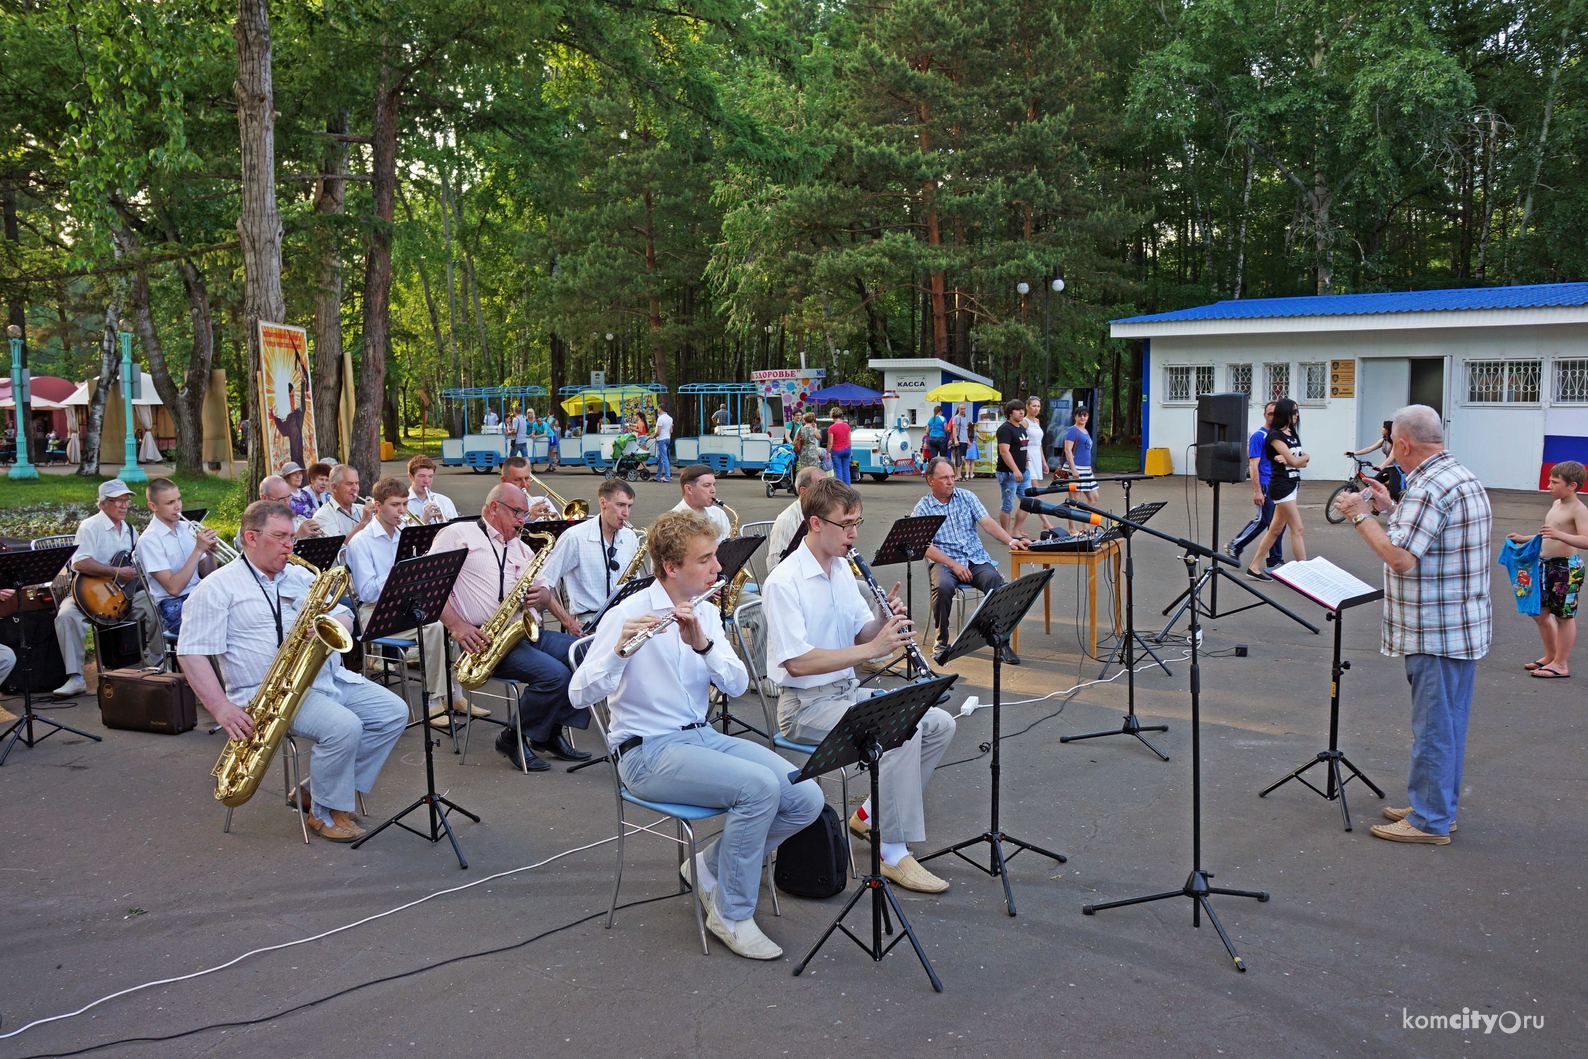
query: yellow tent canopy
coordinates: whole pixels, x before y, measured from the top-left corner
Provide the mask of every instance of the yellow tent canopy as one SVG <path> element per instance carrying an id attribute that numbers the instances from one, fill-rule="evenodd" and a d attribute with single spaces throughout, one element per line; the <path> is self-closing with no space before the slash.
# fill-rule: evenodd
<path id="1" fill-rule="evenodd" d="M 985 385 L 969 381 L 959 381 L 945 384 L 927 393 L 924 398 L 929 402 L 943 403 L 1000 401 L 1002 397 L 1000 392 Z"/>
<path id="2" fill-rule="evenodd" d="M 657 395 L 655 391 L 637 385 L 620 385 L 582 391 L 562 401 L 560 406 L 570 415 L 583 415 L 593 412 L 604 412 L 609 408 L 620 413 L 627 408 L 655 406 Z"/>

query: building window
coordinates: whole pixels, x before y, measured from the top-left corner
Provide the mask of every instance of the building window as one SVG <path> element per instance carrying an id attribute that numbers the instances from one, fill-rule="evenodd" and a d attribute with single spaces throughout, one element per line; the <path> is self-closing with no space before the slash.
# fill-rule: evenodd
<path id="1" fill-rule="evenodd" d="M 1588 404 L 1588 358 L 1555 359 L 1555 377 L 1553 402 L 1559 404 Z"/>
<path id="2" fill-rule="evenodd" d="M 1264 364 L 1264 374 L 1265 382 L 1264 401 L 1276 401 L 1290 396 L 1290 365 L 1286 363 L 1272 364 Z"/>
<path id="3" fill-rule="evenodd" d="M 1227 370 L 1229 391 L 1247 394 L 1249 400 L 1252 393 L 1252 364 L 1230 364 Z"/>
<path id="4" fill-rule="evenodd" d="M 1542 373 L 1542 360 L 1486 360 L 1466 362 L 1468 402 L 1478 404 L 1515 403 L 1533 404 L 1540 402 L 1540 385 Z"/>
<path id="5" fill-rule="evenodd" d="M 1195 370 L 1196 396 L 1200 397 L 1202 394 L 1215 392 L 1215 370 L 1213 366 L 1197 366 Z"/>
<path id="6" fill-rule="evenodd" d="M 1165 384 L 1164 403 L 1189 403 L 1192 398 L 1192 385 L 1191 368 L 1187 366 L 1168 366 L 1165 370 Z"/>
<path id="7" fill-rule="evenodd" d="M 1302 399 L 1309 402 L 1323 402 L 1327 396 L 1328 376 L 1327 365 L 1321 362 L 1300 364 L 1299 367 L 1304 387 Z"/>

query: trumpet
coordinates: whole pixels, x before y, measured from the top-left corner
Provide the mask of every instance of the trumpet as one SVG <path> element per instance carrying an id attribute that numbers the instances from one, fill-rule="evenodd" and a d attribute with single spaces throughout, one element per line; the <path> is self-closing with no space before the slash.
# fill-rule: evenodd
<path id="1" fill-rule="evenodd" d="M 536 477 L 530 471 L 529 480 L 540 488 L 560 509 L 562 519 L 568 521 L 581 520 L 589 517 L 590 511 L 589 502 L 581 498 L 570 501 L 566 500 L 544 482 Z"/>
<path id="2" fill-rule="evenodd" d="M 617 654 L 624 659 L 629 658 L 649 640 L 675 623 L 677 619 L 672 611 L 659 621 L 636 634 L 617 648 Z M 704 601 L 724 588 L 727 582 L 719 579 L 705 591 L 689 600 L 688 605 L 692 607 Z"/>
<path id="3" fill-rule="evenodd" d="M 229 563 L 235 561 L 238 557 L 238 550 L 227 543 L 217 535 L 217 541 L 214 551 L 215 556 L 223 563 Z M 198 520 L 194 520 L 182 515 L 181 518 L 194 526 L 195 532 L 199 529 L 211 529 Z"/>
<path id="4" fill-rule="evenodd" d="M 413 525 L 432 525 L 446 521 L 444 514 L 439 513 L 433 518 L 426 520 L 415 514 L 405 506 L 404 513 L 404 524 Z M 434 502 L 427 500 L 426 503 Z"/>

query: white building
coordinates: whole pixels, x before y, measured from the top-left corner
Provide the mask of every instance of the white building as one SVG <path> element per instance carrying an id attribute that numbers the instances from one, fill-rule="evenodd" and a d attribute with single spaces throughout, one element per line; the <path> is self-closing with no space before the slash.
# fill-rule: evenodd
<path id="1" fill-rule="evenodd" d="M 893 391 L 900 399 L 891 414 L 902 418 L 905 426 L 923 428 L 932 414 L 924 395 L 944 384 L 959 381 L 971 381 L 993 388 L 993 380 L 937 358 L 881 358 L 868 360 L 868 367 L 883 374 L 883 391 Z M 920 430 L 914 430 L 911 437 L 919 437 Z"/>
<path id="2" fill-rule="evenodd" d="M 1239 391 L 1250 394 L 1249 428 L 1260 426 L 1262 405 L 1272 398 L 1291 397 L 1302 407 L 1299 434 L 1314 458 L 1308 476 L 1341 479 L 1352 469 L 1340 452 L 1362 448 L 1379 439 L 1381 423 L 1407 403 L 1429 404 L 1442 413 L 1449 449 L 1490 487 L 1532 489 L 1547 483 L 1548 466 L 1569 458 L 1588 463 L 1588 282 L 1512 287 L 1224 301 L 1192 309 L 1111 321 L 1112 337 L 1143 340 L 1143 448 L 1168 448 L 1177 473 L 1193 473 L 1187 450 L 1194 440 L 1197 394 Z"/>

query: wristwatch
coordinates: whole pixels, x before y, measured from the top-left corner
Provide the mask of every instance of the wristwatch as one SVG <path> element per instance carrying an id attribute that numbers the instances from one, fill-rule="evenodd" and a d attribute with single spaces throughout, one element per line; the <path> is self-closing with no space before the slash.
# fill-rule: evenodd
<path id="1" fill-rule="evenodd" d="M 1355 527 L 1365 520 L 1369 519 L 1369 515 L 1365 513 L 1359 513 L 1351 517 L 1351 524 Z"/>
<path id="2" fill-rule="evenodd" d="M 692 648 L 697 655 L 706 655 L 714 648 L 715 641 L 709 638 L 706 647 L 702 649 L 698 648 Z"/>

